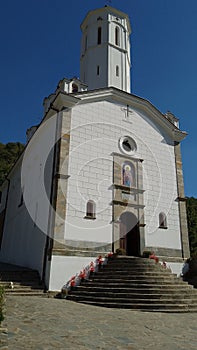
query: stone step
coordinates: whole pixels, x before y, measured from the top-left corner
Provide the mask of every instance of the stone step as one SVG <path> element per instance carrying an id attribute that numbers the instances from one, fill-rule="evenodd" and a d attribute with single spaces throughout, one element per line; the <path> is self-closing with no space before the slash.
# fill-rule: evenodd
<path id="1" fill-rule="evenodd" d="M 145 276 L 143 275 L 150 276 L 163 276 L 176 277 L 176 275 L 174 274 L 161 271 L 156 270 L 154 271 L 150 270 L 146 271 L 142 270 L 141 271 L 131 270 L 120 270 L 118 269 L 110 270 L 106 268 L 105 270 L 105 268 L 98 271 L 97 274 L 104 274 L 110 276 L 111 274 L 122 275 L 138 275 Z"/>
<path id="2" fill-rule="evenodd" d="M 138 304 L 140 303 L 150 305 L 160 304 L 161 305 L 168 305 L 168 306 L 172 304 L 175 305 L 179 304 L 184 305 L 188 305 L 188 304 L 197 306 L 197 300 L 188 298 L 181 298 L 181 297 L 175 300 L 176 299 L 170 298 L 160 298 L 158 301 L 158 298 L 154 299 L 151 296 L 151 299 L 130 298 L 122 297 L 124 298 L 112 296 L 92 296 L 88 294 L 86 295 L 76 295 L 72 294 L 72 299 L 70 294 L 67 299 L 69 300 L 70 298 L 74 301 L 81 302 L 85 301 L 98 302 L 107 302 L 105 303 L 112 302 L 122 304 L 129 304 L 127 303 L 134 304 Z"/>
<path id="3" fill-rule="evenodd" d="M 43 296 L 44 287 L 40 279 L 39 273 L 35 270 L 20 267 L 16 267 L 13 265 L 5 264 L 5 271 L 2 266 L 1 264 L 0 279 L 0 286 L 2 286 L 5 290 L 6 295 L 9 294 L 9 295 L 13 294 L 18 295 L 36 295 Z"/>
<path id="4" fill-rule="evenodd" d="M 109 262 L 109 263 L 103 266 L 109 266 L 111 268 L 117 267 L 130 268 L 130 267 L 138 269 L 136 268 L 140 268 L 145 269 L 147 268 L 147 269 L 151 267 L 153 267 L 153 268 L 158 266 L 162 268 L 161 264 L 157 264 L 154 262 L 150 260 L 149 262 L 143 263 L 145 262 L 135 263 L 131 262 L 117 263 L 114 262 L 114 263 Z"/>
<path id="5" fill-rule="evenodd" d="M 107 260 L 108 264 L 130 264 L 132 263 L 133 265 L 142 264 L 140 265 L 146 264 L 150 265 L 151 264 L 155 265 L 156 263 L 154 259 L 142 258 L 131 258 L 121 257 L 123 258 L 118 257 L 116 258 L 112 258 Z"/>
<path id="6" fill-rule="evenodd" d="M 84 296 L 90 296 L 95 298 L 100 297 L 111 297 L 116 298 L 137 299 L 150 299 L 148 300 L 157 299 L 173 299 L 171 300 L 178 299 L 191 299 L 196 301 L 197 303 L 197 294 L 192 295 L 188 293 L 184 292 L 180 294 L 176 291 L 173 293 L 151 293 L 142 293 L 136 292 L 132 293 L 128 290 L 124 292 L 106 291 L 107 290 L 101 291 L 73 290 L 71 294 L 69 295 Z"/>
<path id="7" fill-rule="evenodd" d="M 82 283 L 87 283 L 88 286 L 95 286 L 95 285 L 104 287 L 109 286 L 111 287 L 120 286 L 120 287 L 127 286 L 129 287 L 136 286 L 140 287 L 145 286 L 149 288 L 154 288 L 156 285 L 158 288 L 167 287 L 173 287 L 174 285 L 174 288 L 185 287 L 193 289 L 193 287 L 188 285 L 189 284 L 184 285 L 184 283 L 171 281 L 169 280 L 165 281 L 161 280 L 156 281 L 154 280 L 149 280 L 141 279 L 143 280 L 137 279 L 121 279 L 111 278 L 110 281 L 107 279 L 102 279 L 90 280 Z"/>
<path id="8" fill-rule="evenodd" d="M 26 283 L 20 282 L 22 283 L 5 282 L 1 282 L 0 285 L 1 286 L 8 289 L 12 289 L 15 288 L 13 289 L 24 288 L 22 289 L 35 288 L 42 289 L 43 287 L 43 285 L 39 283 L 40 284 L 36 283 Z"/>
<path id="9" fill-rule="evenodd" d="M 93 305 L 109 307 L 135 309 L 157 311 L 168 310 L 165 312 L 180 311 L 184 312 L 197 310 L 197 291 L 191 286 L 182 281 L 182 279 L 178 278 L 169 271 L 162 268 L 162 266 L 149 259 L 120 257 L 121 258 L 111 259 L 107 265 L 102 268 L 96 273 L 90 276 L 90 279 L 82 282 L 80 286 L 73 288 L 69 293 L 67 298 L 74 301 Z"/>
<path id="10" fill-rule="evenodd" d="M 81 285 L 73 289 L 75 292 L 76 290 L 80 292 L 79 293 L 84 291 L 91 292 L 107 292 L 122 293 L 138 293 L 142 295 L 146 293 L 149 295 L 153 293 L 161 294 L 161 292 L 167 294 L 171 294 L 178 293 L 180 296 L 180 292 L 182 294 L 196 295 L 196 291 L 189 288 L 182 287 L 176 288 L 173 286 L 167 288 L 166 286 L 158 287 L 159 286 L 156 287 L 148 288 L 148 286 L 142 287 L 144 286 L 140 286 L 134 287 L 136 286 L 126 287 L 120 287 L 118 284 L 117 286 L 113 288 L 107 285 L 104 286 L 106 287 L 91 286 L 87 286 Z"/>
<path id="11" fill-rule="evenodd" d="M 134 273 L 152 273 L 150 272 L 156 273 L 173 274 L 171 271 L 171 270 L 163 268 L 161 265 L 145 266 L 144 267 L 140 266 L 136 267 L 128 266 L 118 266 L 120 265 L 112 266 L 105 265 L 101 267 L 99 271 L 108 271 L 113 273 L 113 272 L 118 270 L 119 271 L 123 272 L 126 271 L 130 271 Z M 174 275 L 176 275 L 175 273 Z"/>
<path id="12" fill-rule="evenodd" d="M 179 282 L 182 280 L 176 279 L 175 280 L 174 276 L 162 275 L 141 275 L 129 274 L 131 273 L 123 274 L 116 273 L 114 274 L 107 274 L 103 273 L 103 274 L 98 273 L 93 276 L 89 276 L 92 277 L 90 278 L 95 280 L 102 279 L 106 279 L 104 280 L 110 279 L 110 280 L 114 279 L 131 280 L 129 279 L 138 280 L 148 280 L 157 281 L 161 280 L 166 281 L 168 280 L 174 282 Z"/>
<path id="13" fill-rule="evenodd" d="M 122 304 L 111 302 L 104 302 L 106 303 L 101 302 L 97 302 L 93 301 L 94 302 L 87 301 L 89 302 L 84 301 L 79 303 L 109 308 L 122 308 L 127 309 L 144 311 L 159 312 L 174 313 L 197 312 L 197 304 L 195 305 L 190 306 L 182 304 L 176 305 L 177 304 L 167 305 L 155 304 L 154 306 L 141 303 L 137 304 L 128 303 Z"/>
<path id="14" fill-rule="evenodd" d="M 11 295 L 13 294 L 19 296 L 36 296 L 47 297 L 47 293 L 44 293 L 44 291 L 35 291 L 37 290 L 26 291 L 20 290 L 22 291 L 9 290 L 11 291 L 6 291 L 6 295 Z"/>
<path id="15" fill-rule="evenodd" d="M 167 269 L 163 268 L 160 264 L 151 265 L 147 265 L 141 266 L 142 265 L 136 266 L 130 266 L 129 264 L 125 265 L 118 265 L 120 264 L 114 265 L 116 264 L 110 265 L 110 264 L 108 265 L 103 265 L 101 266 L 101 270 L 106 270 L 113 271 L 119 269 L 117 270 L 122 270 L 122 271 L 126 270 L 137 271 L 162 271 L 167 273 L 171 273 L 169 269 L 165 268 Z"/>
<path id="16" fill-rule="evenodd" d="M 186 290 L 194 291 L 194 289 L 191 285 L 181 286 L 183 285 L 178 285 L 176 286 L 171 284 L 155 285 L 143 283 L 139 284 L 140 283 L 135 283 L 131 284 L 127 283 L 119 283 L 121 282 L 113 283 L 103 283 L 97 282 L 96 284 L 92 282 L 87 282 L 87 286 L 85 286 L 83 285 L 84 288 L 90 287 L 88 288 L 93 288 L 93 287 L 97 288 L 101 288 L 103 289 L 107 288 L 114 289 L 119 288 L 123 289 L 124 288 L 138 290 L 141 292 L 145 289 L 147 289 L 151 291 L 155 289 L 156 288 L 162 290 L 160 291 L 171 290 L 176 290 L 180 292 L 180 293 Z M 80 286 L 76 288 L 80 288 L 83 286 Z"/>
<path id="17" fill-rule="evenodd" d="M 154 259 L 145 258 L 135 257 L 131 257 L 121 256 L 123 257 L 117 256 L 119 257 L 109 259 L 108 262 L 110 264 L 127 264 L 125 263 L 131 264 L 132 262 L 133 266 L 135 264 L 153 264 L 154 266 L 155 262 Z"/>
<path id="18" fill-rule="evenodd" d="M 8 282 L 12 281 L 13 282 L 18 282 L 22 281 L 27 282 L 33 282 L 41 280 L 38 278 L 40 277 L 36 277 L 32 278 L 31 276 L 24 278 L 21 276 L 7 276 L 7 277 L 0 279 L 0 282 Z"/>

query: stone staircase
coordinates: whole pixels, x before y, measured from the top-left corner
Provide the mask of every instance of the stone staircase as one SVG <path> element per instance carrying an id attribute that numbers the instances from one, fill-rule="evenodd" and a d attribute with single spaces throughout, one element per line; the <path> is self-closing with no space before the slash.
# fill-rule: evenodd
<path id="1" fill-rule="evenodd" d="M 41 283 L 39 275 L 37 271 L 13 265 L 0 263 L 0 285 L 4 288 L 6 295 L 11 295 L 12 294 L 16 295 L 35 296 L 45 296 L 43 283 Z"/>
<path id="2" fill-rule="evenodd" d="M 190 285 L 178 278 L 168 270 L 163 268 L 160 264 L 156 264 L 153 260 L 143 258 L 131 257 L 120 257 L 110 259 L 107 265 L 101 268 L 98 272 L 91 276 L 88 281 L 83 281 L 78 287 L 74 287 L 68 294 L 67 299 L 78 302 L 88 304 L 112 308 L 119 308 L 132 309 L 144 311 L 173 312 L 197 312 L 197 291 Z"/>

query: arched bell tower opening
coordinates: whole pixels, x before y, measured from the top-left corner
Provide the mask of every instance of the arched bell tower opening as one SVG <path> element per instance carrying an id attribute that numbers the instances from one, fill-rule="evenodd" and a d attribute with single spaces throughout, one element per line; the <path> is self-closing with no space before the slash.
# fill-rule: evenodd
<path id="1" fill-rule="evenodd" d="M 120 217 L 120 248 L 124 249 L 126 251 L 126 255 L 131 256 L 140 256 L 140 234 L 137 217 L 132 213 L 127 211 L 123 213 L 122 213 Z"/>

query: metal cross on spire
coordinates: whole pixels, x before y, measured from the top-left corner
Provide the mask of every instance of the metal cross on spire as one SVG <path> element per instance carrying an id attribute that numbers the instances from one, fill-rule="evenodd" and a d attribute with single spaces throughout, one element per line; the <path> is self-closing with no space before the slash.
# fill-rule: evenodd
<path id="1" fill-rule="evenodd" d="M 108 3 L 108 5 L 112 4 L 112 0 L 106 0 L 106 6 Z"/>

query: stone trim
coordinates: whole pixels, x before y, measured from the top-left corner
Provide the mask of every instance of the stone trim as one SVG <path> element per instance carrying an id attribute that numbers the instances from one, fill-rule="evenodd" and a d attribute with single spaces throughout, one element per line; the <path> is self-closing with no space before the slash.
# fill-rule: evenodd
<path id="1" fill-rule="evenodd" d="M 138 204 L 134 203 L 131 203 L 127 201 L 123 201 L 115 200 L 115 198 L 112 202 L 113 204 L 117 204 L 125 206 L 133 207 L 137 209 L 137 208 L 141 208 L 141 209 L 145 208 L 145 205 Z"/>
<path id="2" fill-rule="evenodd" d="M 79 241 L 68 240 L 65 240 L 63 244 L 59 243 L 54 247 L 53 246 L 52 255 L 69 256 L 81 256 L 88 257 L 88 256 L 92 257 L 96 257 L 99 255 L 105 256 L 108 252 L 112 251 L 112 243 L 103 244 L 102 242 Z"/>
<path id="3" fill-rule="evenodd" d="M 182 250 L 180 249 L 166 248 L 160 247 L 156 247 L 150 246 L 152 247 L 145 247 L 144 250 L 150 251 L 154 251 L 155 255 L 157 255 L 159 257 L 177 258 L 181 258 L 182 260 Z"/>
<path id="4" fill-rule="evenodd" d="M 115 188 L 121 189 L 125 191 L 128 191 L 130 193 L 134 192 L 139 193 L 144 193 L 145 191 L 145 190 L 134 187 L 130 187 L 119 184 L 114 183 L 112 186 Z"/>
<path id="5" fill-rule="evenodd" d="M 144 211 L 144 207 L 145 209 L 143 194 L 145 192 L 143 189 L 143 171 L 142 164 L 143 160 L 141 159 L 113 152 L 114 159 L 113 157 L 114 164 L 113 171 L 113 198 L 112 202 L 113 206 L 113 251 L 114 251 L 121 246 L 120 237 L 120 226 L 119 219 L 122 213 L 126 210 L 136 216 L 139 231 L 140 239 L 140 255 L 143 252 L 145 244 L 145 234 Z M 135 187 L 130 188 L 122 184 L 122 163 L 125 161 L 131 161 L 135 168 Z M 124 198 L 123 194 L 125 191 L 129 196 L 129 198 Z"/>
<path id="6" fill-rule="evenodd" d="M 111 243 L 107 242 L 109 243 L 90 241 L 86 241 L 72 240 L 69 239 L 65 240 L 65 246 L 64 244 L 65 250 L 72 251 L 106 251 L 106 252 L 110 251 L 111 247 Z"/>
<path id="7" fill-rule="evenodd" d="M 63 250 L 53 249 L 52 255 L 55 256 L 73 256 L 84 257 L 88 257 L 93 258 L 91 257 L 97 258 L 100 254 L 103 258 L 109 252 L 112 251 L 112 248 L 107 251 L 107 252 L 105 251 L 99 250 L 101 251 L 91 251 L 73 250 Z"/>
<path id="8" fill-rule="evenodd" d="M 137 158 L 136 157 L 124 154 L 124 155 L 120 153 L 114 152 L 110 154 L 112 155 L 111 156 L 115 157 L 114 156 L 120 157 L 126 159 L 128 158 L 134 161 L 144 162 L 143 161 L 145 160 Z"/>
<path id="9" fill-rule="evenodd" d="M 181 256 L 181 258 L 177 257 L 173 257 L 159 256 L 159 260 L 162 261 L 174 263 L 182 263 L 183 265 L 184 260 Z"/>
<path id="10" fill-rule="evenodd" d="M 187 220 L 186 207 L 184 189 L 183 175 L 182 166 L 182 161 L 180 143 L 175 143 L 174 147 L 175 161 L 176 170 L 177 182 L 178 201 L 179 207 L 180 230 L 181 234 L 182 250 L 182 258 L 187 258 L 190 256 L 189 241 L 188 233 Z"/>
<path id="11" fill-rule="evenodd" d="M 62 174 L 60 173 L 56 173 L 55 176 L 56 179 L 65 179 L 65 180 L 69 178 L 71 176 L 69 175 Z"/>
<path id="12" fill-rule="evenodd" d="M 65 221 L 66 211 L 66 203 L 67 181 L 69 177 L 68 172 L 68 162 L 65 162 L 65 158 L 69 155 L 69 146 L 70 136 L 67 130 L 70 130 L 71 117 L 72 109 L 67 109 L 63 111 L 58 113 L 56 128 L 56 139 L 57 141 L 54 148 L 53 165 L 53 171 L 51 187 L 51 192 L 50 201 L 54 210 L 50 212 L 49 217 L 49 226 L 48 231 L 49 233 L 47 237 L 45 249 L 45 255 L 43 269 L 43 279 L 45 275 L 45 269 L 47 264 L 47 260 L 51 261 L 53 250 L 65 250 L 65 241 L 64 237 L 65 231 L 65 224 L 62 224 L 62 217 Z M 64 174 L 60 173 L 60 168 Z M 66 180 L 64 181 L 61 184 L 61 180 Z M 62 186 L 64 187 L 62 191 Z"/>
<path id="13" fill-rule="evenodd" d="M 187 201 L 186 197 L 177 197 L 177 200 L 181 202 L 186 202 Z"/>
<path id="14" fill-rule="evenodd" d="M 87 215 L 82 218 L 90 220 L 96 220 L 96 219 L 95 215 L 94 217 L 88 216 Z"/>

